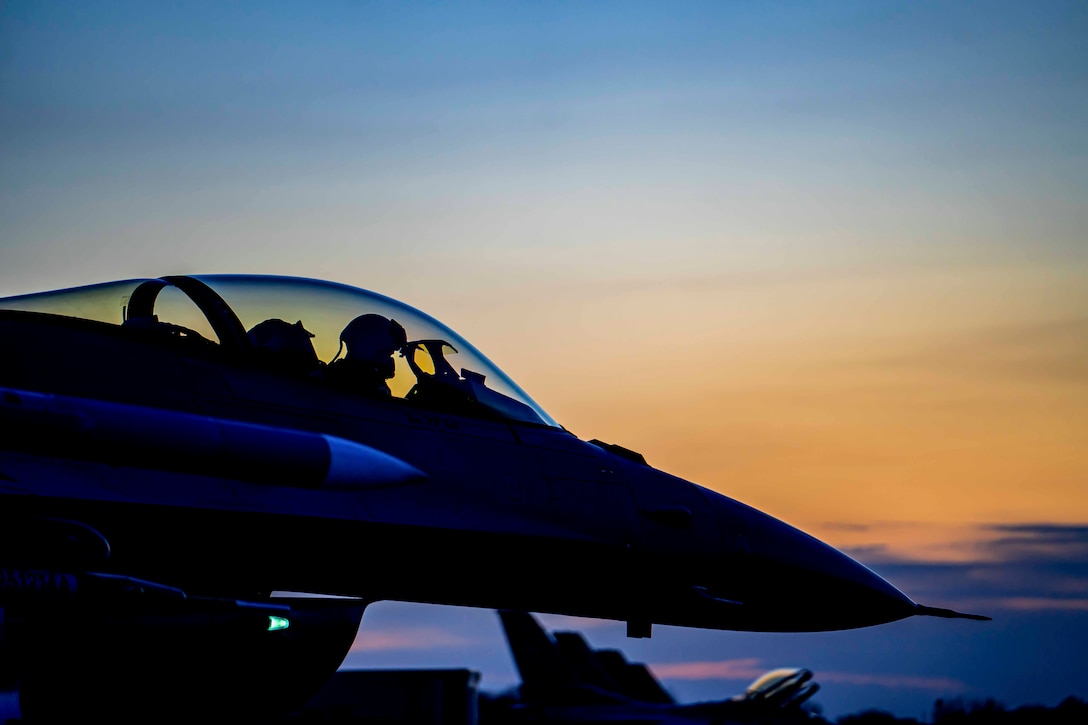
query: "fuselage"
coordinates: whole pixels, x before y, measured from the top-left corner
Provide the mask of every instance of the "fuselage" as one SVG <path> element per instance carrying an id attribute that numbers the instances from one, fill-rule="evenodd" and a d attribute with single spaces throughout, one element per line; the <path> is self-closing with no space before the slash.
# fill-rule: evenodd
<path id="1" fill-rule="evenodd" d="M 174 454 L 156 457 L 146 442 L 119 440 L 117 451 L 103 456 L 50 453 L 48 439 L 35 446 L 0 447 L 0 492 L 5 519 L 47 518 L 80 521 L 105 536 L 111 548 L 108 569 L 206 595 L 251 596 L 287 591 L 557 613 L 628 621 L 636 634 L 656 623 L 723 629 L 786 631 L 842 629 L 890 621 L 914 614 L 915 605 L 887 582 L 834 549 L 775 519 L 715 492 L 654 469 L 626 449 L 581 440 L 558 426 L 511 417 L 348 391 L 316 375 L 296 375 L 262 365 L 236 349 L 73 316 L 0 309 L 0 387 L 88 401 L 101 401 L 333 436 L 377 449 L 425 473 L 425 480 L 337 491 L 299 482 L 289 469 L 228 477 L 194 469 Z"/>

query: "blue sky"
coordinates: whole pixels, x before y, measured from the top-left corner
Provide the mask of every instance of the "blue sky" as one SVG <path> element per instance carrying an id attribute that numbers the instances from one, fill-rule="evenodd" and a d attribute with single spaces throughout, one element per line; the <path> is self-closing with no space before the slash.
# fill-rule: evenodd
<path id="1" fill-rule="evenodd" d="M 758 242 L 781 255 L 850 256 L 874 234 L 883 238 L 877 257 L 915 256 L 925 247 L 955 247 L 1015 259 L 1026 211 L 1047 234 L 1034 245 L 1036 254 L 1076 255 L 1083 215 L 1075 191 L 1085 184 L 1083 14 L 1076 5 L 956 4 L 578 4 L 322 5 L 319 9 L 259 4 L 95 5 L 10 2 L 3 7 L 2 133 L 5 232 L 20 261 L 79 227 L 83 246 L 121 245 L 138 262 L 251 264 L 258 247 L 267 251 L 266 267 L 299 267 L 298 236 L 311 229 L 325 247 L 385 258 L 389 266 L 456 246 L 472 251 L 576 245 L 593 259 L 608 253 L 599 246 L 611 239 L 658 241 L 667 234 L 682 252 L 729 261 Z M 721 231 L 744 242 L 729 255 L 722 252 Z M 171 244 L 187 246 L 184 256 L 162 250 Z M 165 244 L 147 248 L 152 229 Z"/>
<path id="2" fill-rule="evenodd" d="M 634 447 L 661 467 L 757 506 L 850 551 L 926 604 L 969 607 L 995 615 L 994 623 L 905 622 L 860 632 L 816 635 L 709 634 L 663 627 L 650 642 L 624 641 L 621 626 L 580 622 L 593 644 L 619 646 L 649 664 L 716 663 L 728 674 L 789 664 L 811 667 L 825 686 L 818 697 L 832 716 L 872 706 L 918 716 L 942 693 L 1054 704 L 1067 694 L 1088 695 L 1088 573 L 1083 569 L 1088 502 L 1088 121 L 1088 10 L 1077 2 L 391 3 L 86 3 L 7 0 L 0 7 L 0 295 L 125 278 L 196 272 L 255 272 L 325 278 L 369 288 L 420 307 L 463 333 L 573 432 Z M 513 677 L 496 616 L 490 612 L 380 603 L 368 612 L 351 666 L 462 664 L 482 669 L 485 688 Z M 745 678 L 669 679 L 681 699 L 711 698 L 737 692 Z"/>

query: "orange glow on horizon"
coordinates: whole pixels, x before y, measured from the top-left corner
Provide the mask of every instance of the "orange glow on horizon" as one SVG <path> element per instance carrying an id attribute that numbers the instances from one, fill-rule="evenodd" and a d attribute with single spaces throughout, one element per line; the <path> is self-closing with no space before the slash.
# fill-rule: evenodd
<path id="1" fill-rule="evenodd" d="M 575 286 L 568 296 L 543 303 L 524 291 L 490 314 L 491 329 L 504 328 L 501 340 L 477 342 L 483 350 L 506 349 L 496 360 L 562 423 L 583 438 L 596 437 L 641 451 L 651 464 L 749 503 L 839 546 L 884 546 L 897 553 L 953 561 L 976 555 L 970 543 L 986 539 L 978 525 L 1025 522 L 1078 523 L 1088 521 L 1088 289 L 1084 267 L 970 268 L 955 274 L 910 271 L 882 278 L 850 277 L 737 289 L 675 285 L 599 295 Z M 543 320 L 543 329 L 523 322 Z"/>

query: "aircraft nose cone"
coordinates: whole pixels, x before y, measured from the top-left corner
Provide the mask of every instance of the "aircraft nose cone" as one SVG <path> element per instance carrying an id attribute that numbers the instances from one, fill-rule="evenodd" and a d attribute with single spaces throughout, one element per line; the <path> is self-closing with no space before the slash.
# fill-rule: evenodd
<path id="1" fill-rule="evenodd" d="M 854 628 L 893 621 L 915 614 L 916 604 L 888 582 L 863 565 L 823 542 L 767 514 L 723 496 L 718 496 L 717 502 L 726 552 L 727 570 L 722 585 L 723 596 L 732 588 L 733 596 L 724 597 L 741 602 L 744 609 L 751 611 L 755 626 L 786 631 L 812 631 Z"/>

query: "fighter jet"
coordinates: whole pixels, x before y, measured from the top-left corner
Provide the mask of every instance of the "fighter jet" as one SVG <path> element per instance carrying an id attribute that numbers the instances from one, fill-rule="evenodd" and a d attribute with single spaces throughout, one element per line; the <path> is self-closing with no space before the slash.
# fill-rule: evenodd
<path id="1" fill-rule="evenodd" d="M 498 613 L 521 681 L 513 696 L 501 694 L 484 701 L 482 722 L 505 723 L 535 722 L 579 724 L 618 722 L 663 724 L 794 723 L 813 721 L 802 705 L 819 690 L 810 670 L 803 668 L 783 668 L 770 671 L 755 680 L 742 694 L 718 701 L 680 704 L 664 689 L 644 664 L 628 662 L 620 651 L 591 649 L 580 633 L 555 631 L 549 635 L 530 613 L 503 611 Z"/>
<path id="2" fill-rule="evenodd" d="M 367 601 L 390 600 L 557 613 L 625 621 L 630 636 L 650 636 L 652 624 L 760 631 L 834 630 L 880 624 L 915 615 L 970 616 L 918 605 L 876 574 L 833 548 L 754 508 L 651 467 L 642 455 L 616 444 L 578 438 L 561 426 L 470 342 L 430 316 L 392 298 L 346 285 L 290 276 L 207 275 L 128 280 L 0 299 L 0 600 L 7 632 L 0 645 L 19 639 L 10 632 L 47 631 L 88 611 L 112 612 L 142 643 L 155 628 L 138 625 L 144 612 L 190 618 L 193 626 L 242 609 L 271 636 L 300 637 L 299 630 L 281 626 L 309 605 L 269 599 L 273 591 L 349 596 L 359 617 Z M 213 660 L 228 650 L 242 667 L 245 647 L 225 635 L 221 646 L 207 643 L 198 657 Z M 479 558 L 501 556 L 505 567 L 479 566 Z"/>

